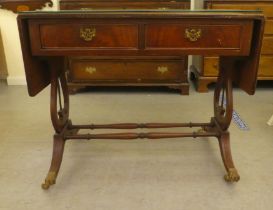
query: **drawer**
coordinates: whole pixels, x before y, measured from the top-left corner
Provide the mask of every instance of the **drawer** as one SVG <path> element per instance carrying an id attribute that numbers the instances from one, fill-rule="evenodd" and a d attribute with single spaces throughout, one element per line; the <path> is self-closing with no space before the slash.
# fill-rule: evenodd
<path id="1" fill-rule="evenodd" d="M 219 20 L 219 24 L 210 24 L 208 21 L 203 23 L 200 20 L 199 23 L 191 22 L 192 23 L 186 22 L 183 24 L 147 24 L 146 27 L 146 44 L 145 42 L 146 48 L 166 48 L 173 49 L 178 48 L 195 49 L 199 49 L 224 50 L 231 50 L 241 52 L 247 54 L 249 53 L 249 48 L 252 36 L 252 23 L 247 20 L 241 23 L 227 23 Z"/>
<path id="2" fill-rule="evenodd" d="M 262 54 L 273 54 L 273 37 L 264 37 L 263 39 L 262 50 Z"/>
<path id="3" fill-rule="evenodd" d="M 272 78 L 273 74 L 273 56 L 261 56 L 260 61 L 258 75 L 259 76 L 263 77 L 267 76 L 271 76 Z"/>
<path id="4" fill-rule="evenodd" d="M 70 79 L 74 82 L 102 81 L 113 82 L 125 81 L 130 82 L 147 82 L 151 81 L 162 82 L 174 81 L 178 82 L 185 81 L 187 76 L 186 72 L 182 72 L 184 70 L 186 71 L 185 64 L 184 60 L 129 60 L 102 60 L 98 59 L 94 60 L 84 59 L 70 59 Z"/>
<path id="5" fill-rule="evenodd" d="M 233 3 L 213 3 L 212 4 L 210 8 L 211 9 L 223 9 L 228 10 L 226 9 L 237 10 L 262 10 L 265 15 L 265 16 L 269 17 L 273 17 L 273 3 L 251 3 L 253 4 L 247 3 L 243 3 L 241 2 L 237 4 L 233 2 Z"/>
<path id="6" fill-rule="evenodd" d="M 272 19 L 268 20 L 270 19 L 266 20 L 265 25 L 265 29 L 264 33 L 267 34 L 273 34 L 273 20 Z"/>
<path id="7" fill-rule="evenodd" d="M 214 76 L 218 75 L 219 67 L 219 58 L 217 57 L 204 57 L 203 63 L 204 61 L 203 68 L 204 68 L 203 71 L 203 76 Z"/>
<path id="8" fill-rule="evenodd" d="M 99 9 L 189 9 L 190 5 L 189 3 L 181 2 L 174 2 L 168 1 L 170 2 L 165 2 L 163 1 L 159 2 L 153 1 L 155 2 L 149 1 L 143 2 L 134 1 L 128 2 L 122 1 L 124 2 L 119 2 L 113 1 L 105 2 L 99 1 L 101 2 L 89 2 L 69 3 L 64 3 L 59 6 L 63 10 L 73 10 L 78 9 L 78 10 Z"/>
<path id="9" fill-rule="evenodd" d="M 39 27 L 39 35 L 41 40 L 41 44 L 40 48 L 45 49 L 52 49 L 57 48 L 59 49 L 66 48 L 64 49 L 75 48 L 137 48 L 138 44 L 138 25 L 117 24 L 113 25 L 109 24 L 99 25 L 101 24 L 75 23 L 71 22 L 70 24 L 66 23 L 58 22 L 57 23 L 47 24 L 40 24 L 36 27 Z"/>

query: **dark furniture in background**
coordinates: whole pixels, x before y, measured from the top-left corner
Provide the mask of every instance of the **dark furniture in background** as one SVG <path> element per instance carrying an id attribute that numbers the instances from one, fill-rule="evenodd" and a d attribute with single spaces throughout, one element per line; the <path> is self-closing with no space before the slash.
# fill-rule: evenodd
<path id="1" fill-rule="evenodd" d="M 236 9 L 243 10 L 262 10 L 266 18 L 265 27 L 265 34 L 263 39 L 263 43 L 260 64 L 258 74 L 258 80 L 273 80 L 273 0 L 204 0 L 204 9 L 219 9 L 226 10 L 230 9 L 232 10 Z M 190 76 L 195 79 L 196 87 L 198 92 L 208 92 L 208 84 L 216 81 L 219 69 L 219 58 L 215 56 L 206 56 L 201 58 L 201 59 L 196 66 L 196 68 L 190 68 L 194 75 Z"/>
<path id="2" fill-rule="evenodd" d="M 188 72 L 188 60 L 187 56 L 178 57 L 172 56 L 152 56 L 112 56 L 84 57 L 71 57 L 67 59 L 66 66 L 68 72 L 67 76 L 70 93 L 74 93 L 78 90 L 87 86 L 167 86 L 171 88 L 179 89 L 183 95 L 189 95 Z M 60 10 L 69 10 L 122 9 L 158 9 L 162 10 L 171 9 L 190 9 L 190 0 L 180 0 L 176 1 L 168 0 L 117 0 L 113 1 L 107 0 L 82 0 L 78 1 L 72 0 L 60 0 Z M 100 38 L 94 35 L 94 40 Z"/>
<path id="3" fill-rule="evenodd" d="M 0 9 L 5 9 L 13 11 L 13 12 L 28 11 L 39 9 L 40 9 L 46 5 L 47 3 L 49 6 L 53 6 L 53 4 L 51 0 L 0 0 Z"/>
<path id="4" fill-rule="evenodd" d="M 147 138 L 151 139 L 193 137 L 214 137 L 218 138 L 222 159 L 227 172 L 224 180 L 233 182 L 238 181 L 240 177 L 233 163 L 231 154 L 229 133 L 228 129 L 232 118 L 233 107 L 232 88 L 233 82 L 249 94 L 254 95 L 264 26 L 264 16 L 258 12 L 192 12 L 165 10 L 167 11 L 121 11 L 95 11 L 53 12 L 33 12 L 23 13 L 18 16 L 18 22 L 29 95 L 34 96 L 51 83 L 50 106 L 52 124 L 55 130 L 52 160 L 48 174 L 42 187 L 47 190 L 51 185 L 55 184 L 62 160 L 65 141 L 71 139 L 75 140 L 84 139 L 130 139 Z M 190 54 L 208 56 L 216 55 L 220 56 L 220 70 L 214 94 L 214 115 L 208 123 L 135 123 L 75 125 L 69 119 L 69 96 L 65 72 L 63 68 L 63 62 L 66 57 L 83 56 L 130 56 L 134 57 L 143 56 L 175 56 L 180 57 Z M 121 133 L 117 132 L 111 133 L 96 133 L 86 134 L 78 133 L 79 129 L 103 129 L 172 128 L 174 127 L 201 127 L 201 130 L 190 132 L 174 132 L 166 131 L 146 133 L 137 133 L 131 132 Z M 98 38 L 89 43 L 84 40 L 92 38 L 95 30 Z M 167 114 L 170 110 L 162 111 Z M 225 103 L 221 96 L 225 97 Z M 63 102 L 59 98 L 63 98 Z"/>
<path id="5" fill-rule="evenodd" d="M 159 9 L 163 10 L 172 9 L 189 9 L 190 7 L 190 0 L 117 0 L 113 1 L 109 0 L 78 0 L 80 1 L 74 0 L 60 0 L 60 9 L 63 10 L 76 10 L 109 9 Z"/>

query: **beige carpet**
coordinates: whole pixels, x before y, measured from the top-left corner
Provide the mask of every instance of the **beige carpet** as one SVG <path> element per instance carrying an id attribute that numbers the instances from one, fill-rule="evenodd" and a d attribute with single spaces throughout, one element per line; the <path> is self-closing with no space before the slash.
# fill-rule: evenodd
<path id="1" fill-rule="evenodd" d="M 249 127 L 250 131 L 242 131 L 233 122 L 230 128 L 233 157 L 236 166 L 241 176 L 239 183 L 228 184 L 222 179 L 225 172 L 221 159 L 216 138 L 190 138 L 157 140 L 111 141 L 104 140 L 86 141 L 67 141 L 62 165 L 56 184 L 47 191 L 42 190 L 40 186 L 48 170 L 52 151 L 52 130 L 49 114 L 49 88 L 34 98 L 29 97 L 25 86 L 7 86 L 0 84 L 0 209 L 21 210 L 36 210 L 40 209 L 56 210 L 69 209 L 86 210 L 198 210 L 272 210 L 273 203 L 273 127 L 268 126 L 267 122 L 273 112 L 273 88 L 259 88 L 254 96 L 250 96 L 236 89 L 234 95 L 234 106 L 236 111 Z M 116 90 L 109 93 L 100 89 L 95 91 L 77 94 L 71 97 L 71 117 L 75 123 L 164 122 L 195 122 L 208 122 L 212 114 L 212 91 L 200 95 L 191 89 L 190 96 L 182 96 L 175 92 L 162 89 L 158 91 L 152 90 L 130 90 L 124 91 Z"/>

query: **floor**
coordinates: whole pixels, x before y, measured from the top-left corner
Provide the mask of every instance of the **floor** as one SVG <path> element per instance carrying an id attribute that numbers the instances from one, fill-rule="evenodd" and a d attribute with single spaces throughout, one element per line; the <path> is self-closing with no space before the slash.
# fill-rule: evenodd
<path id="1" fill-rule="evenodd" d="M 52 130 L 49 114 L 49 88 L 45 90 L 35 98 L 28 97 L 26 86 L 7 86 L 1 82 L 0 92 L 0 209 L 15 210 L 38 210 L 60 210 L 65 209 L 90 210 L 206 210 L 271 210 L 273 205 L 273 126 L 269 126 L 267 122 L 273 113 L 273 87 L 259 87 L 255 95 L 250 96 L 237 89 L 234 93 L 234 103 L 235 111 L 243 122 L 248 126 L 249 130 L 242 130 L 233 122 L 230 128 L 233 158 L 236 166 L 241 176 L 241 180 L 237 183 L 230 184 L 225 182 L 223 178 L 225 171 L 221 159 L 217 142 L 214 138 L 147 140 L 119 141 L 96 140 L 90 141 L 67 141 L 62 166 L 56 184 L 47 191 L 42 190 L 40 186 L 47 172 L 51 158 L 53 128 Z M 71 117 L 75 123 L 163 122 L 189 122 L 189 118 L 194 122 L 208 122 L 212 114 L 212 89 L 209 93 L 199 94 L 192 89 L 189 96 L 181 96 L 176 92 L 165 89 L 155 90 L 132 89 L 122 90 L 112 90 L 108 92 L 104 89 L 97 89 L 71 96 Z"/>

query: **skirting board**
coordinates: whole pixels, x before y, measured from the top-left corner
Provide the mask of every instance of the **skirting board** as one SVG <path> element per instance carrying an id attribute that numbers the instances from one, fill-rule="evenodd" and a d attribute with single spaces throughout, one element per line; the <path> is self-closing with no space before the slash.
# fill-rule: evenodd
<path id="1" fill-rule="evenodd" d="M 14 77 L 8 76 L 7 79 L 7 84 L 10 85 L 26 85 L 26 78 L 24 77 Z"/>
<path id="2" fill-rule="evenodd" d="M 268 125 L 273 126 L 273 114 L 267 123 Z"/>

